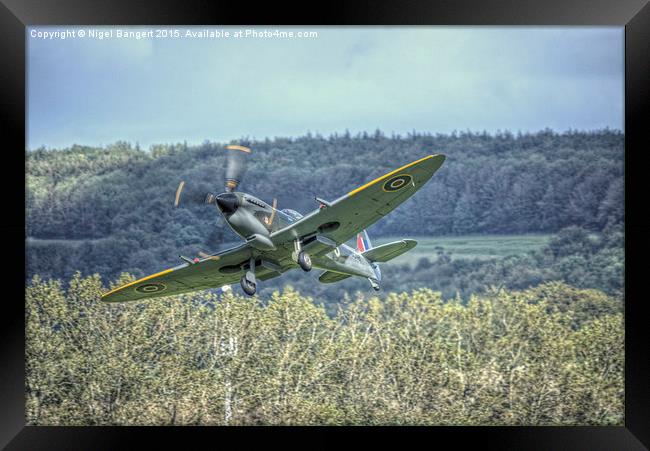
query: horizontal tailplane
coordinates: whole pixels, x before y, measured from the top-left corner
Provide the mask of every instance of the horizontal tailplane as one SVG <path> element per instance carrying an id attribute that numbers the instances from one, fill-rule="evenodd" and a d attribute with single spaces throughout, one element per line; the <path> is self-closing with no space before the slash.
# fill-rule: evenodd
<path id="1" fill-rule="evenodd" d="M 417 245 L 417 241 L 408 239 L 397 241 L 381 245 L 370 249 L 361 254 L 370 262 L 386 262 L 412 249 Z"/>
<path id="2" fill-rule="evenodd" d="M 320 275 L 319 280 L 322 283 L 332 283 L 340 281 L 345 279 L 352 276 L 352 275 L 339 273 L 332 271 L 325 271 Z"/>

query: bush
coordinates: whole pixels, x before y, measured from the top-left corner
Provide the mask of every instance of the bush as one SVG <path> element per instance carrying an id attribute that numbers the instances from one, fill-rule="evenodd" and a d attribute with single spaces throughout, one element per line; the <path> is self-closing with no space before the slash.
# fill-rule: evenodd
<path id="1" fill-rule="evenodd" d="M 493 289 L 463 304 L 458 300 L 444 302 L 439 292 L 423 289 L 376 298 L 348 300 L 332 318 L 310 299 L 291 289 L 275 293 L 264 306 L 257 298 L 203 292 L 138 303 L 106 305 L 98 300 L 104 288 L 98 275 L 83 278 L 76 274 L 65 291 L 60 281 L 33 278 L 26 290 L 26 375 L 27 423 L 34 425 L 125 425 L 370 424 L 530 425 L 623 424 L 623 326 L 620 301 L 593 290 L 579 290 L 563 284 L 549 284 L 521 292 Z M 125 273 L 117 283 L 134 280 Z"/>

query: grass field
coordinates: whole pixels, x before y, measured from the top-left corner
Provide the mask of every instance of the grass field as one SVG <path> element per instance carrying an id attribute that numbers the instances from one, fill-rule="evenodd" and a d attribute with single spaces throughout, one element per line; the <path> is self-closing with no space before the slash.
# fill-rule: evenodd
<path id="1" fill-rule="evenodd" d="M 438 246 L 440 247 L 454 259 L 460 258 L 475 259 L 484 259 L 505 257 L 511 255 L 519 255 L 542 248 L 550 240 L 551 234 L 524 234 L 520 235 L 478 235 L 456 236 L 426 237 L 408 237 L 418 241 L 418 245 L 412 250 L 388 263 L 400 265 L 405 264 L 415 265 L 421 257 L 426 257 L 432 260 L 436 259 Z M 51 245 L 68 246 L 73 249 L 78 248 L 85 240 L 51 240 L 27 238 L 27 246 Z M 370 237 L 374 246 L 402 239 L 401 237 Z M 220 245 L 219 250 L 237 246 L 238 242 L 231 242 Z M 86 240 L 91 243 L 102 240 Z M 354 246 L 354 242 L 350 242 L 350 246 Z"/>
<path id="2" fill-rule="evenodd" d="M 431 237 L 411 237 L 419 243 L 414 249 L 393 260 L 387 264 L 416 264 L 420 258 L 425 257 L 435 261 L 437 253 L 437 248 L 440 247 L 454 259 L 460 258 L 475 259 L 501 258 L 512 255 L 519 255 L 540 249 L 547 244 L 551 236 L 550 234 L 525 234 L 523 235 L 478 235 Z M 381 237 L 372 241 L 374 246 L 401 239 L 396 237 Z"/>

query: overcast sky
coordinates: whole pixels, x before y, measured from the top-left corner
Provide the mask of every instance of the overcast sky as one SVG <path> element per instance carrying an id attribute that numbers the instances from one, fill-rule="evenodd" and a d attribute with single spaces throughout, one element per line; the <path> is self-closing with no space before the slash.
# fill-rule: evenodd
<path id="1" fill-rule="evenodd" d="M 28 28 L 28 149 L 65 147 L 72 144 L 99 145 L 125 140 L 147 148 L 151 143 L 225 141 L 247 136 L 253 138 L 302 135 L 309 131 L 323 134 L 381 130 L 387 133 L 473 131 L 535 131 L 548 127 L 560 131 L 571 129 L 623 128 L 624 28 L 618 27 L 376 27 L 278 28 L 282 31 L 317 31 L 317 38 L 116 38 L 117 27 L 111 39 L 88 39 L 88 28 L 68 28 L 87 32 L 85 37 L 45 39 L 30 36 L 36 32 L 66 30 L 59 27 Z M 209 27 L 233 33 L 246 27 Z M 183 37 L 187 27 L 176 27 Z"/>

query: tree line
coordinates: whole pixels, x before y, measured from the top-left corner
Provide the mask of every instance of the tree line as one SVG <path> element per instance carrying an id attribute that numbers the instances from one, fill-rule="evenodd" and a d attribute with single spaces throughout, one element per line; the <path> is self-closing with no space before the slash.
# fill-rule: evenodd
<path id="1" fill-rule="evenodd" d="M 393 264 L 383 270 L 381 298 L 386 297 L 386 293 L 408 291 L 422 287 L 427 287 L 440 292 L 445 301 L 457 297 L 466 302 L 472 294 L 483 293 L 492 286 L 519 290 L 549 282 L 562 282 L 578 288 L 593 288 L 615 296 L 623 296 L 625 260 L 623 240 L 624 236 L 622 225 L 608 227 L 600 233 L 594 233 L 577 226 L 567 227 L 551 237 L 549 243 L 538 251 L 498 258 L 484 259 L 456 258 L 442 247 L 438 247 L 435 256 L 423 257 L 415 264 Z M 272 292 L 288 284 L 324 305 L 328 314 L 334 314 L 341 299 L 359 294 L 369 293 L 370 287 L 367 280 L 353 277 L 334 284 L 320 284 L 317 279 L 319 272 L 305 274 L 299 271 L 285 273 L 282 277 L 264 282 L 260 287 L 260 296 L 270 296 Z"/>
<path id="2" fill-rule="evenodd" d="M 98 300 L 105 288 L 99 275 L 82 277 L 78 274 L 67 283 L 34 277 L 26 289 L 26 414 L 29 425 L 250 425 L 254 424 L 363 425 L 623 425 L 624 404 L 622 299 L 594 290 L 577 289 L 556 281 L 520 292 L 494 288 L 463 303 L 458 299 L 445 302 L 439 293 L 426 289 L 391 294 L 384 300 L 374 297 L 351 299 L 341 305 L 333 318 L 308 298 L 291 289 L 275 292 L 269 300 L 203 292 L 146 302 L 109 305 Z M 133 276 L 125 275 L 111 286 L 133 280 Z"/>
<path id="3" fill-rule="evenodd" d="M 241 189 L 269 201 L 276 196 L 280 208 L 292 208 L 305 213 L 315 209 L 314 195 L 331 200 L 387 172 L 430 153 L 446 153 L 446 163 L 422 190 L 370 229 L 371 236 L 392 235 L 446 235 L 451 234 L 557 232 L 569 226 L 578 226 L 593 232 L 623 222 L 623 132 L 608 129 L 589 132 L 571 131 L 559 133 L 548 130 L 535 133 L 474 133 L 385 135 L 379 131 L 373 134 L 307 135 L 303 137 L 237 141 L 250 146 L 254 151 Z M 238 239 L 209 206 L 172 209 L 175 188 L 182 179 L 199 191 L 222 191 L 225 159 L 222 144 L 208 142 L 198 145 L 176 144 L 152 146 L 148 152 L 123 141 L 100 148 L 77 146 L 57 150 L 39 149 L 26 152 L 27 177 L 26 214 L 28 241 L 28 278 L 35 274 L 69 279 L 78 269 L 87 274 L 98 272 L 109 281 L 123 270 L 136 274 L 152 273 L 161 267 L 176 264 L 178 254 L 193 256 L 199 251 L 217 251 L 224 243 Z"/>

